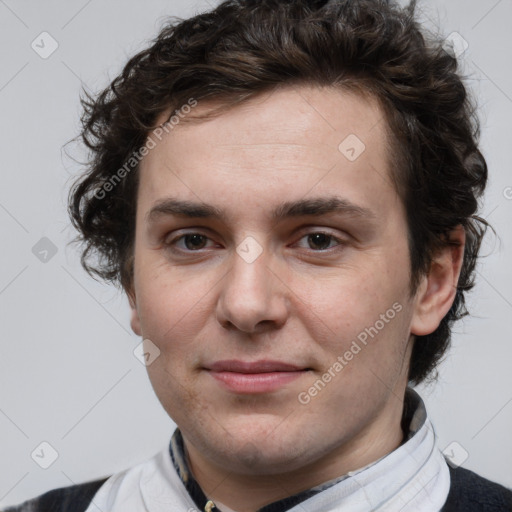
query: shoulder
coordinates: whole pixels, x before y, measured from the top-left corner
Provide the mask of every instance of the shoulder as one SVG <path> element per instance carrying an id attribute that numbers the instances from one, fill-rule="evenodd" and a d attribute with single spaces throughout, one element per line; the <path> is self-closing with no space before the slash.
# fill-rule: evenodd
<path id="1" fill-rule="evenodd" d="M 107 477 L 97 480 L 52 490 L 32 499 L 26 501 L 19 505 L 5 509 L 4 512 L 85 512 L 95 494 L 98 490 L 108 478 Z"/>
<path id="2" fill-rule="evenodd" d="M 474 511 L 483 512 L 512 512 L 512 491 L 501 485 L 486 479 L 471 471 L 463 468 L 453 468 L 449 465 L 451 482 L 450 491 L 442 512 L 470 512 Z"/>

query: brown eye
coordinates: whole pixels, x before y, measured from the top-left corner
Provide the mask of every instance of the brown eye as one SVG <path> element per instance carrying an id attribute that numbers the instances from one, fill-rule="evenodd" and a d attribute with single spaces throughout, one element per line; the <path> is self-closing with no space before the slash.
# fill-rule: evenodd
<path id="1" fill-rule="evenodd" d="M 311 249 L 319 250 L 323 250 L 328 249 L 333 239 L 333 236 L 323 233 L 312 233 L 314 234 L 307 235 L 308 239 L 308 244 Z"/>
<path id="2" fill-rule="evenodd" d="M 190 234 L 184 235 L 181 237 L 187 250 L 195 250 L 204 248 L 208 239 L 206 236 L 200 234 L 194 233 L 196 234 Z"/>

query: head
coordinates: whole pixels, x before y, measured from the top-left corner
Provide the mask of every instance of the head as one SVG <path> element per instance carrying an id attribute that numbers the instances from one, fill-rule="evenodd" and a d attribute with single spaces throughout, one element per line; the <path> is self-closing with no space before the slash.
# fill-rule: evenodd
<path id="1" fill-rule="evenodd" d="M 215 458 L 220 453 L 247 454 L 242 465 L 246 470 L 259 452 L 264 463 L 290 465 L 290 452 L 300 466 L 358 436 L 362 437 L 392 401 L 407 382 L 419 383 L 431 375 L 448 347 L 452 323 L 466 314 L 464 296 L 472 288 L 475 263 L 487 223 L 475 214 L 487 180 L 487 166 L 477 146 L 478 124 L 454 59 L 439 42 L 422 32 L 414 17 L 414 2 L 406 10 L 384 0 L 330 1 L 229 0 L 212 11 L 165 26 L 150 48 L 132 58 L 118 77 L 97 98 L 85 97 L 82 138 L 92 153 L 88 169 L 71 190 L 70 212 L 83 244 L 82 263 L 90 273 L 121 284 L 131 301 L 133 330 L 156 345 L 162 354 L 148 369 L 155 390 L 164 407 L 189 436 L 195 446 Z M 211 381 L 217 362 L 234 360 L 287 362 L 299 368 L 299 375 L 270 392 L 234 394 L 219 374 Z M 326 428 L 309 428 L 327 415 Z M 332 423 L 343 427 L 333 438 Z M 289 442 L 283 442 L 283 424 Z"/>

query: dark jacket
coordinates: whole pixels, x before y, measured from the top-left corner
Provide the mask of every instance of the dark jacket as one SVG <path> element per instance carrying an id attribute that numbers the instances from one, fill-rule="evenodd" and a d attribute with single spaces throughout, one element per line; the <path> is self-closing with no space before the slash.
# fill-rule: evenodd
<path id="1" fill-rule="evenodd" d="M 450 466 L 451 485 L 449 495 L 441 512 L 512 512 L 512 491 L 498 484 L 485 479 L 470 471 L 462 468 L 454 469 Z M 107 478 L 57 489 L 48 492 L 36 498 L 29 500 L 18 506 L 5 509 L 4 512 L 85 512 L 95 494 Z"/>

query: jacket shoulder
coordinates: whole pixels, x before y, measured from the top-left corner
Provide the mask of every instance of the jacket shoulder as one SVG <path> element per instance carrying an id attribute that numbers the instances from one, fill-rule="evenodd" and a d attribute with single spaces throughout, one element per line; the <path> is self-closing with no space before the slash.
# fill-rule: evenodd
<path id="1" fill-rule="evenodd" d="M 486 479 L 471 471 L 460 467 L 455 469 L 449 465 L 451 481 L 450 491 L 442 512 L 470 512 L 474 511 L 483 512 L 512 512 L 512 491 L 497 483 Z"/>
<path id="2" fill-rule="evenodd" d="M 5 509 L 3 512 L 85 512 L 97 491 L 109 477 L 100 479 L 84 483 L 60 488 L 49 491 L 39 496 L 26 501 L 19 505 Z"/>

